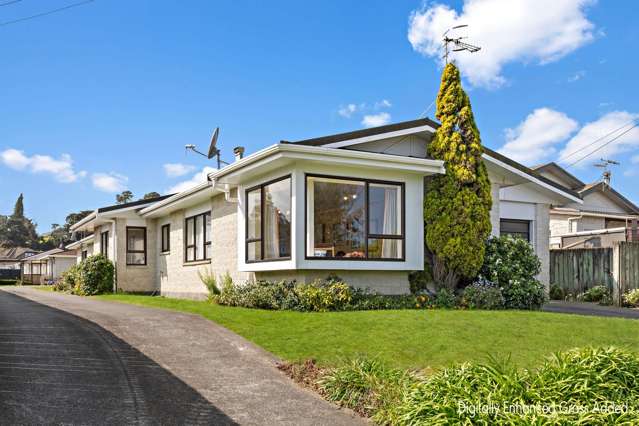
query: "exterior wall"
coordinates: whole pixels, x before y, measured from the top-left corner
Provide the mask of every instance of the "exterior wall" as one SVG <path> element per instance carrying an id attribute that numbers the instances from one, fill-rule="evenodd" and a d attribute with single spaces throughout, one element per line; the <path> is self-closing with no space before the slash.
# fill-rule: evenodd
<path id="1" fill-rule="evenodd" d="M 69 257 L 56 257 L 51 260 L 52 271 L 48 271 L 53 274 L 51 275 L 53 280 L 60 278 L 62 274 L 72 267 L 75 263 L 76 259 Z"/>
<path id="2" fill-rule="evenodd" d="M 86 250 L 87 252 L 87 257 L 92 255 L 94 254 L 94 241 L 88 241 L 90 242 L 82 243 L 76 250 L 76 263 L 78 263 L 79 264 L 82 260 L 82 252 Z M 97 254 L 99 251 L 99 245 L 98 247 L 98 252 L 95 252 Z"/>
<path id="3" fill-rule="evenodd" d="M 500 209 L 501 205 L 500 198 L 500 186 L 497 184 L 491 183 L 491 187 L 492 207 L 490 213 L 490 219 L 492 228 L 491 235 L 498 237 L 500 234 Z"/>
<path id="4" fill-rule="evenodd" d="M 550 227 L 549 223 L 550 217 L 550 205 L 546 204 L 536 204 L 535 227 L 534 237 L 535 239 L 535 251 L 541 262 L 541 272 L 538 278 L 546 287 L 546 291 L 549 291 L 550 269 Z"/>
<path id="5" fill-rule="evenodd" d="M 155 245 L 158 256 L 158 268 L 155 280 L 162 295 L 173 297 L 196 299 L 205 299 L 208 295 L 208 290 L 199 278 L 198 273 L 209 273 L 218 277 L 228 272 L 236 283 L 240 283 L 250 278 L 252 274 L 238 271 L 237 222 L 237 203 L 227 202 L 222 194 L 207 202 L 187 209 L 178 211 L 157 220 Z M 211 210 L 211 260 L 188 263 L 184 262 L 184 218 Z M 161 254 L 161 225 L 170 224 L 170 252 Z"/>
<path id="6" fill-rule="evenodd" d="M 341 270 L 328 271 L 324 270 L 292 270 L 290 271 L 267 271 L 255 273 L 255 278 L 272 281 L 287 280 L 294 280 L 300 283 L 309 283 L 317 279 L 321 279 L 325 278 L 330 274 L 336 275 L 345 280 L 346 283 L 356 288 L 367 289 L 384 294 L 395 295 L 402 294 L 406 294 L 410 292 L 410 288 L 407 271 L 363 271 Z"/>
<path id="7" fill-rule="evenodd" d="M 601 229 L 605 229 L 605 218 L 595 217 L 583 217 L 577 220 L 577 228 L 576 232 L 589 231 L 597 230 Z"/>
<path id="8" fill-rule="evenodd" d="M 109 235 L 110 246 L 115 240 L 116 252 L 112 254 L 109 250 L 109 259 L 115 258 L 117 288 L 124 291 L 131 292 L 142 292 L 149 293 L 157 291 L 155 280 L 156 263 L 157 259 L 156 254 L 156 245 L 152 243 L 156 237 L 156 233 L 155 220 L 132 219 L 116 218 L 116 231 L 114 236 Z M 127 265 L 126 258 L 126 226 L 145 226 L 147 230 L 147 246 L 146 265 Z"/>

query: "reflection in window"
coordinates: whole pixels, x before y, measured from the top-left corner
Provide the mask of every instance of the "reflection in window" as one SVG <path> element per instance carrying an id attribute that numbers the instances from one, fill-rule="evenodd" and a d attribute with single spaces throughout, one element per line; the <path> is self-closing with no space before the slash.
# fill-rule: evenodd
<path id="1" fill-rule="evenodd" d="M 276 260 L 287 259 L 291 257 L 291 179 L 286 178 L 267 183 L 247 191 L 246 200 L 247 211 L 246 246 L 246 261 Z"/>
<path id="2" fill-rule="evenodd" d="M 189 262 L 207 260 L 211 259 L 211 213 L 207 212 L 191 217 L 185 219 L 185 232 L 186 236 L 185 255 L 185 261 Z"/>
<path id="3" fill-rule="evenodd" d="M 500 235 L 508 235 L 519 238 L 522 238 L 529 242 L 530 242 L 530 221 L 525 220 L 505 219 L 500 219 Z"/>
<path id="4" fill-rule="evenodd" d="M 146 265 L 146 228 L 142 227 L 126 227 L 126 259 L 127 265 Z"/>
<path id="5" fill-rule="evenodd" d="M 401 184 L 371 182 L 367 181 L 307 176 L 307 256 L 319 258 L 360 259 L 403 259 L 403 215 L 402 206 L 403 188 Z"/>

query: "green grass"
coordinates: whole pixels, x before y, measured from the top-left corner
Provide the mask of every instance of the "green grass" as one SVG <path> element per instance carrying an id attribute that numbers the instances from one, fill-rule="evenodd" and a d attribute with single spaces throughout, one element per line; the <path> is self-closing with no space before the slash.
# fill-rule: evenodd
<path id="1" fill-rule="evenodd" d="M 473 311 L 441 310 L 419 311 L 414 310 L 311 313 L 260 310 L 219 306 L 208 303 L 159 297 L 126 295 L 102 295 L 100 299 L 199 314 L 228 328 L 285 360 L 296 361 L 313 358 L 321 365 L 335 365 L 347 358 L 358 356 L 371 357 L 398 368 L 437 368 L 461 361 L 483 361 L 490 354 L 504 357 L 510 355 L 514 364 L 520 367 L 535 367 L 551 353 L 576 347 L 613 345 L 639 352 L 639 321 L 633 320 L 521 311 Z"/>
<path id="2" fill-rule="evenodd" d="M 38 290 L 50 292 L 54 291 L 54 289 L 52 285 L 40 285 L 34 286 L 30 285 L 29 288 L 33 288 Z"/>

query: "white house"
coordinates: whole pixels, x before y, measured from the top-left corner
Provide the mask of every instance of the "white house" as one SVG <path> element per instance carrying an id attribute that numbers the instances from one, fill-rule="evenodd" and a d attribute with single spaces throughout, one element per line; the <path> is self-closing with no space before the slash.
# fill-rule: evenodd
<path id="1" fill-rule="evenodd" d="M 99 233 L 106 226 L 122 235 L 130 222 L 138 231 L 117 250 L 116 262 L 129 269 L 128 260 L 142 255 L 134 249 L 144 247 L 145 269 L 137 275 L 122 274 L 118 265 L 118 287 L 127 290 L 154 292 L 176 297 L 203 298 L 208 294 L 197 273 L 229 274 L 237 281 L 252 279 L 293 279 L 303 283 L 335 272 L 352 286 L 367 287 L 390 295 L 409 292 L 408 273 L 424 268 L 423 200 L 425 177 L 445 172 L 443 162 L 427 158 L 426 148 L 438 125 L 427 118 L 351 132 L 294 142 L 282 141 L 246 157 L 210 174 L 207 182 L 191 189 L 147 204 L 128 207 L 126 223 L 111 210 L 110 223 L 98 222 L 108 218 L 98 214 L 75 225 L 72 230 L 94 231 L 94 253 Z M 494 203 L 491 218 L 494 234 L 507 233 L 520 235 L 532 243 L 543 264 L 541 280 L 547 283 L 549 271 L 549 212 L 551 204 L 582 202 L 576 193 L 490 150 L 486 150 L 484 157 L 492 184 Z"/>
<path id="2" fill-rule="evenodd" d="M 75 251 L 67 249 L 57 248 L 27 257 L 21 261 L 22 268 L 21 277 L 23 283 L 40 285 L 50 281 L 54 281 L 60 278 L 62 274 L 72 267 L 75 263 L 76 255 Z"/>

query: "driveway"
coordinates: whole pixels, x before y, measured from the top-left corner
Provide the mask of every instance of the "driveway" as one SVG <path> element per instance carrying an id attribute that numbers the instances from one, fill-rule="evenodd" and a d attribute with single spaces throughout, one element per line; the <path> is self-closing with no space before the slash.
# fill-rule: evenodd
<path id="1" fill-rule="evenodd" d="M 275 367 L 276 358 L 224 328 L 195 315 L 95 300 L 19 287 L 0 287 L 0 424 L 249 424 L 332 425 L 363 424 L 363 420 L 344 410 L 339 410 L 313 393 L 296 385 Z"/>
<path id="2" fill-rule="evenodd" d="M 574 302 L 556 301 L 551 301 L 543 306 L 542 310 L 549 312 L 574 314 L 609 317 L 616 317 L 632 319 L 639 319 L 639 309 L 622 308 L 611 306 L 602 306 L 595 303 Z"/>

